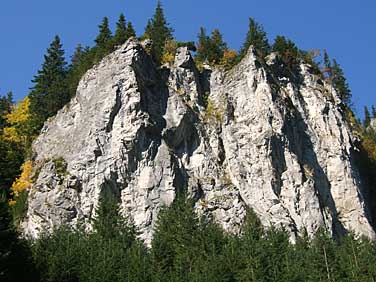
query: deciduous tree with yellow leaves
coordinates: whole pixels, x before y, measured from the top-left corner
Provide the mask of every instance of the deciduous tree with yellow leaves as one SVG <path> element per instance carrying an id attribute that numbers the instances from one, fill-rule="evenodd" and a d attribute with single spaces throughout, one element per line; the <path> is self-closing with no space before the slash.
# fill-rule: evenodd
<path id="1" fill-rule="evenodd" d="M 8 126 L 3 129 L 3 136 L 6 141 L 16 143 L 20 145 L 24 148 L 29 146 L 33 138 L 33 127 L 31 122 L 30 105 L 30 101 L 28 97 L 26 97 L 17 104 L 12 106 L 11 112 L 5 115 L 5 119 L 8 125 Z"/>

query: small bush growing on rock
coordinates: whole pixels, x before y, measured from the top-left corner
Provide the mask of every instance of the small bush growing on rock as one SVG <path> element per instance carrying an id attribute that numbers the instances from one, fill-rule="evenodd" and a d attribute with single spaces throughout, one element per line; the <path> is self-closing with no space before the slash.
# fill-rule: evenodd
<path id="1" fill-rule="evenodd" d="M 69 174 L 67 170 L 67 164 L 64 158 L 60 157 L 55 159 L 54 158 L 53 163 L 54 163 L 56 172 L 59 177 L 63 178 Z"/>

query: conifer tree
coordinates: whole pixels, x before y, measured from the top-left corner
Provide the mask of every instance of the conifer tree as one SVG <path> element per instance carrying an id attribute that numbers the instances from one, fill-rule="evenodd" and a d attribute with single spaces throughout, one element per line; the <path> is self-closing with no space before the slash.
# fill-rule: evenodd
<path id="1" fill-rule="evenodd" d="M 102 49 L 105 49 L 105 51 L 108 47 L 108 45 L 112 38 L 112 33 L 109 27 L 108 17 L 104 17 L 101 24 L 97 27 L 99 27 L 99 33 L 95 40 L 96 46 Z"/>
<path id="2" fill-rule="evenodd" d="M 121 216 L 119 210 L 119 205 L 117 200 L 115 196 L 110 192 L 104 191 L 101 196 L 100 203 L 96 212 L 97 213 L 96 217 L 93 221 L 93 228 L 100 237 L 106 239 L 111 239 L 116 238 L 121 232 L 124 236 L 128 236 L 127 245 L 129 246 L 135 241 L 136 235 L 136 231 L 130 223 L 125 221 Z"/>
<path id="3" fill-rule="evenodd" d="M 200 236 L 199 229 L 199 221 L 193 210 L 193 202 L 186 198 L 185 194 L 179 194 L 170 207 L 162 209 L 158 216 L 158 221 L 154 236 L 152 243 L 152 253 L 155 270 L 162 277 L 168 277 L 172 274 L 177 276 L 177 281 L 189 281 L 189 276 L 193 267 L 194 261 L 199 251 L 199 240 Z"/>
<path id="4" fill-rule="evenodd" d="M 312 281 L 342 281 L 338 276 L 338 269 L 339 271 L 338 262 L 336 256 L 337 247 L 335 242 L 330 236 L 324 229 L 320 229 L 315 236 L 311 243 L 310 258 L 315 266 L 311 277 Z"/>
<path id="5" fill-rule="evenodd" d="M 145 29 L 144 34 L 142 37 L 143 39 L 148 38 L 150 39 L 151 38 L 152 30 L 152 19 L 148 19 Z"/>
<path id="6" fill-rule="evenodd" d="M 273 52 L 278 52 L 282 58 L 282 60 L 290 66 L 294 63 L 296 63 L 299 59 L 299 50 L 295 44 L 295 43 L 288 39 L 287 39 L 283 36 L 276 36 L 275 41 L 272 47 Z"/>
<path id="7" fill-rule="evenodd" d="M 328 74 L 327 75 L 327 79 L 328 77 L 330 81 L 332 77 L 332 67 L 330 59 L 328 54 L 326 50 L 324 50 L 324 73 Z"/>
<path id="8" fill-rule="evenodd" d="M 127 36 L 127 25 L 124 14 L 120 14 L 118 22 L 116 24 L 116 29 L 114 37 L 113 38 L 115 47 L 117 45 L 122 45 L 128 39 Z"/>
<path id="9" fill-rule="evenodd" d="M 71 65 L 74 66 L 81 62 L 85 54 L 85 50 L 81 44 L 78 44 L 72 56 L 71 57 Z"/>
<path id="10" fill-rule="evenodd" d="M 248 279 L 255 282 L 261 280 L 263 276 L 263 267 L 261 259 L 261 256 L 263 252 L 262 243 L 264 231 L 259 219 L 252 209 L 248 209 L 246 219 L 243 225 L 242 231 L 242 235 L 240 239 L 242 252 L 240 256 L 244 264 L 240 271 L 239 276 L 245 281 Z"/>
<path id="11" fill-rule="evenodd" d="M 161 2 L 159 0 L 156 8 L 153 18 L 149 20 L 147 25 L 145 29 L 145 36 L 151 39 L 153 43 L 153 48 L 152 53 L 155 60 L 158 64 L 160 63 L 163 55 L 165 43 L 168 39 L 169 40 L 173 39 L 173 29 L 169 27 L 169 25 L 165 17 Z"/>
<path id="12" fill-rule="evenodd" d="M 210 47 L 210 37 L 207 36 L 206 31 L 202 26 L 198 35 L 198 44 L 196 58 L 198 60 L 201 62 L 204 62 L 207 58 L 207 51 Z"/>
<path id="13" fill-rule="evenodd" d="M 33 116 L 37 128 L 39 128 L 47 118 L 52 116 L 68 102 L 70 98 L 65 79 L 67 72 L 66 66 L 67 64 L 64 57 L 64 51 L 59 37 L 56 36 L 47 50 L 47 54 L 44 57 L 44 62 L 41 69 L 35 77 L 33 81 L 34 85 L 31 89 L 30 98 L 30 110 Z"/>
<path id="14" fill-rule="evenodd" d="M 210 62 L 219 63 L 220 61 L 223 57 L 224 52 L 227 48 L 227 44 L 223 41 L 223 37 L 219 30 L 218 29 L 214 29 L 212 33 L 212 35 L 210 39 L 210 46 L 208 58 Z"/>
<path id="15" fill-rule="evenodd" d="M 376 119 L 376 109 L 374 105 L 371 106 L 372 112 L 372 118 L 375 119 Z"/>
<path id="16" fill-rule="evenodd" d="M 252 46 L 254 47 L 258 55 L 262 58 L 266 56 L 269 52 L 270 50 L 270 46 L 267 38 L 266 33 L 261 25 L 256 22 L 254 18 L 249 18 L 249 28 L 247 34 L 246 39 L 241 50 L 240 51 L 240 58 L 243 58 L 251 45 Z"/>
<path id="17" fill-rule="evenodd" d="M 6 195 L 4 191 L 0 190 L 0 281 L 7 282 L 20 281 L 18 282 L 29 281 L 37 281 L 37 276 L 31 260 L 31 253 L 27 246 L 26 242 L 18 238 L 18 235 L 14 229 L 13 226 Z"/>
<path id="18" fill-rule="evenodd" d="M 368 126 L 369 128 L 371 121 L 371 116 L 367 106 L 365 106 L 364 109 L 364 116 L 365 116 L 363 124 L 365 129 L 367 129 Z"/>
<path id="19" fill-rule="evenodd" d="M 345 107 L 350 108 L 351 106 L 351 91 L 344 75 L 344 73 L 341 67 L 334 58 L 333 60 L 332 73 L 332 82 L 342 102 L 345 106 Z"/>
<path id="20" fill-rule="evenodd" d="M 276 36 L 274 43 L 272 46 L 272 51 L 278 53 L 280 61 L 283 65 L 280 71 L 279 75 L 282 77 L 288 77 L 295 81 L 299 81 L 301 78 L 299 70 L 299 66 L 302 59 L 302 53 L 295 44 L 295 43 L 288 39 L 283 36 Z"/>
<path id="21" fill-rule="evenodd" d="M 13 96 L 12 92 L 8 92 L 6 96 L 0 96 L 0 132 L 6 126 L 6 122 L 5 115 L 10 113 L 11 111 L 11 107 L 13 103 Z"/>
<path id="22" fill-rule="evenodd" d="M 351 106 L 351 91 L 345 78 L 344 73 L 341 67 L 334 58 L 332 63 L 327 52 L 325 50 L 324 52 L 324 73 L 326 73 L 326 78 L 332 83 L 345 107 L 350 108 Z"/>
<path id="23" fill-rule="evenodd" d="M 210 37 L 206 35 L 205 29 L 201 27 L 200 32 L 198 36 L 198 46 L 197 50 L 196 59 L 201 62 L 208 61 L 209 63 L 218 64 L 222 60 L 224 53 L 227 49 L 227 44 L 223 41 L 223 37 L 218 29 L 214 29 Z"/>
<path id="24" fill-rule="evenodd" d="M 128 22 L 126 32 L 126 38 L 128 39 L 132 37 L 135 37 L 136 36 L 136 32 L 131 22 L 129 20 Z"/>
<path id="25" fill-rule="evenodd" d="M 95 61 L 95 54 L 97 50 L 94 48 L 87 47 L 89 46 L 84 47 L 80 44 L 78 44 L 71 58 L 71 63 L 69 67 L 66 80 L 68 85 L 69 95 L 71 97 L 75 96 L 78 84 L 84 73 L 94 65 Z"/>

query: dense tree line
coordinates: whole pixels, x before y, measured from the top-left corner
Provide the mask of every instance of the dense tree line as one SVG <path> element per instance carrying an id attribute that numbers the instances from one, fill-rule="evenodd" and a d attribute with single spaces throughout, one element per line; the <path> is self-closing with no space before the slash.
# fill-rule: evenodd
<path id="1" fill-rule="evenodd" d="M 240 236 L 228 234 L 210 220 L 198 217 L 194 212 L 192 201 L 180 194 L 170 207 L 163 208 L 159 215 L 154 237 L 148 249 L 137 237 L 137 230 L 131 223 L 119 216 L 118 205 L 114 197 L 103 197 L 93 224 L 94 228 L 93 232 L 84 232 L 82 228 L 71 229 L 63 226 L 51 234 L 43 234 L 41 238 L 30 243 L 29 248 L 24 245 L 18 246 L 24 255 L 6 259 L 6 264 L 1 264 L 3 275 L 24 274 L 33 275 L 35 281 L 61 282 L 66 281 L 112 281 L 195 281 L 199 282 L 240 281 L 287 281 L 357 281 L 375 281 L 376 244 L 366 239 L 355 239 L 351 233 L 336 242 L 323 231 L 318 232 L 315 237 L 310 239 L 306 236 L 299 237 L 295 244 L 290 244 L 287 232 L 273 228 L 266 230 L 252 211 L 248 211 L 248 215 Z M 13 242 L 18 242 L 13 233 L 2 227 L 0 234 Z M 12 247 L 12 244 L 6 244 L 2 250 Z M 17 269 L 22 264 L 23 274 Z"/>

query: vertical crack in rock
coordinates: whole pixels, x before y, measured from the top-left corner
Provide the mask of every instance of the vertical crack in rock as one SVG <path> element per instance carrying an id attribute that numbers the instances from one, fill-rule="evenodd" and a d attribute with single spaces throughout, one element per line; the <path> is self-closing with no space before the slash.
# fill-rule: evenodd
<path id="1" fill-rule="evenodd" d="M 112 131 L 113 127 L 114 120 L 116 116 L 120 110 L 122 105 L 121 99 L 121 95 L 122 91 L 121 92 L 121 87 L 119 84 L 116 86 L 116 90 L 115 103 L 110 113 L 110 115 L 108 123 L 105 130 L 107 133 Z"/>

